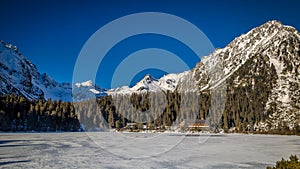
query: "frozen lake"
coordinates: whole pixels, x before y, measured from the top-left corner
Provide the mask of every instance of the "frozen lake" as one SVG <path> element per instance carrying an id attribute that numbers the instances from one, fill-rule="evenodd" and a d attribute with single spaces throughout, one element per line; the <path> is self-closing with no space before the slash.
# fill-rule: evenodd
<path id="1" fill-rule="evenodd" d="M 200 136 L 183 136 L 171 134 L 131 133 L 124 134 L 116 133 L 0 133 L 0 168 L 250 168 L 265 168 L 269 165 L 272 165 L 283 157 L 287 158 L 292 154 L 300 155 L 300 136 L 295 136 L 254 135 L 246 135 L 234 134 L 228 135 Z"/>

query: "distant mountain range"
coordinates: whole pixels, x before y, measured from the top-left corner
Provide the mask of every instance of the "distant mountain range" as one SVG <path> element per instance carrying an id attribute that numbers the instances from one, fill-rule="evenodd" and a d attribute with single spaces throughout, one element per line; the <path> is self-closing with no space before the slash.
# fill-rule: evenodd
<path id="1" fill-rule="evenodd" d="M 17 47 L 5 43 L 1 40 L 0 49 L 0 64 L 1 94 L 8 94 L 15 93 L 23 96 L 29 99 L 36 99 L 40 98 L 56 100 L 60 99 L 64 101 L 72 101 L 72 88 L 73 90 L 73 100 L 78 101 L 88 98 L 109 95 L 129 95 L 133 93 L 154 92 L 162 91 L 183 92 L 190 91 L 200 93 L 212 90 L 222 84 L 226 83 L 226 104 L 224 112 L 230 117 L 238 118 L 236 116 L 242 113 L 253 113 L 264 114 L 259 116 L 253 116 L 253 119 L 247 119 L 247 123 L 253 123 L 254 127 L 258 128 L 262 130 L 267 127 L 276 129 L 282 126 L 294 128 L 300 125 L 300 36 L 298 31 L 290 26 L 286 26 L 277 21 L 270 21 L 262 25 L 251 30 L 247 33 L 236 38 L 223 49 L 216 49 L 213 53 L 208 56 L 203 57 L 201 61 L 191 70 L 177 74 L 168 74 L 159 79 L 155 79 L 150 75 L 145 76 L 142 80 L 132 87 L 125 86 L 114 89 L 102 89 L 94 84 L 90 81 L 75 84 L 65 83 L 58 83 L 46 74 L 40 74 L 35 65 L 30 62 L 18 51 Z M 228 128 L 232 126 L 238 126 L 239 120 L 232 122 L 224 122 L 229 124 Z"/>

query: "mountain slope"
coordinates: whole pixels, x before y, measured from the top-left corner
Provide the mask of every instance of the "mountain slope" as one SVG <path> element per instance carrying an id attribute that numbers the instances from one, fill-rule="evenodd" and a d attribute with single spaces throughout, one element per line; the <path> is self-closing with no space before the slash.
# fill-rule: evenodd
<path id="1" fill-rule="evenodd" d="M 71 101 L 73 100 L 78 101 L 99 96 L 106 95 L 103 89 L 101 89 L 90 81 L 75 84 L 65 83 L 59 83 L 54 80 L 46 74 L 42 74 L 38 71 L 37 67 L 24 57 L 18 50 L 16 46 L 12 46 L 11 44 L 7 44 L 3 41 L 1 41 L 0 46 L 0 77 L 1 81 L 0 86 L 1 91 L 0 95 L 6 94 L 10 94 L 14 93 L 18 95 L 21 95 L 30 100 L 43 99 L 47 99 L 67 101 Z M 72 99 L 72 88 L 74 96 Z"/>
<path id="2" fill-rule="evenodd" d="M 124 86 L 119 88 L 107 90 L 106 93 L 110 95 L 127 94 L 137 93 L 150 92 L 154 92 L 165 91 L 169 90 L 170 91 L 174 91 L 176 88 L 179 81 L 187 72 L 182 72 L 184 73 L 174 74 L 168 74 L 164 76 L 159 79 L 156 79 L 150 75 L 149 74 L 145 76 L 142 80 L 138 82 L 132 87 Z"/>
<path id="3" fill-rule="evenodd" d="M 208 56 L 203 57 L 201 61 L 197 63 L 194 69 L 178 74 L 169 74 L 159 79 L 155 79 L 149 75 L 145 77 L 132 88 L 124 87 L 109 90 L 107 93 L 111 95 L 164 91 L 168 90 L 181 93 L 190 92 L 197 92 L 201 96 L 211 97 L 213 91 L 225 85 L 226 89 L 224 91 L 226 95 L 225 106 L 220 124 L 226 131 L 232 128 L 239 131 L 252 130 L 266 131 L 287 128 L 291 130 L 296 130 L 300 125 L 300 36 L 297 30 L 290 26 L 283 25 L 279 22 L 274 20 L 252 29 L 247 33 L 236 38 L 223 49 L 216 49 L 213 53 Z M 208 111 L 207 107 L 200 110 L 204 112 Z M 201 104 L 206 105 L 209 103 L 202 103 Z"/>
<path id="4" fill-rule="evenodd" d="M 98 98 L 102 96 L 106 96 L 106 90 L 101 88 L 95 84 L 90 80 L 87 80 L 89 81 L 78 83 L 76 83 L 72 85 L 72 91 L 73 101 L 81 101 L 93 98 Z"/>
<path id="5" fill-rule="evenodd" d="M 0 46 L 0 66 L 1 90 L 1 94 L 9 94 L 14 93 L 22 95 L 30 100 L 35 99 L 45 98 L 46 99 L 50 98 L 54 100 L 59 100 L 57 99 L 66 100 L 71 100 L 71 88 L 70 84 L 66 83 L 58 83 L 45 74 L 40 74 L 35 65 L 28 60 L 18 51 L 17 47 L 9 44 L 5 44 L 2 40 Z"/>
<path id="6" fill-rule="evenodd" d="M 189 75 L 180 80 L 177 89 L 178 91 L 195 90 L 199 92 L 217 87 L 222 82 L 226 83 L 227 90 L 226 103 L 224 112 L 229 119 L 222 119 L 222 123 L 226 130 L 232 127 L 239 127 L 245 123 L 249 125 L 251 129 L 264 130 L 285 128 L 294 129 L 300 125 L 300 75 L 300 36 L 297 30 L 290 26 L 285 26 L 277 21 L 270 21 L 262 25 L 235 39 L 223 49 L 218 49 L 208 56 L 203 58 L 189 74 Z M 243 117 L 238 117 L 243 113 Z"/>

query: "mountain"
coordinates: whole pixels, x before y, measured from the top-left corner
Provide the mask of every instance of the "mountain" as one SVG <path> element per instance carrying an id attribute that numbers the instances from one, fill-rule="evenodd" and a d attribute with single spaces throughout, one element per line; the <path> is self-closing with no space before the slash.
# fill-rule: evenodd
<path id="1" fill-rule="evenodd" d="M 0 46 L 0 77 L 1 81 L 0 86 L 0 95 L 6 94 L 10 94 L 14 93 L 18 95 L 21 95 L 30 100 L 43 99 L 47 99 L 67 101 L 71 101 L 73 100 L 78 101 L 93 97 L 105 95 L 104 91 L 90 81 L 75 84 L 65 83 L 59 83 L 54 80 L 45 73 L 41 74 L 38 70 L 36 66 L 27 59 L 19 52 L 17 47 L 10 44 L 7 44 L 3 41 L 1 41 Z M 74 96 L 72 99 L 72 88 Z"/>
<path id="2" fill-rule="evenodd" d="M 102 96 L 106 96 L 106 90 L 101 88 L 95 84 L 90 80 L 89 80 L 85 82 L 77 83 L 73 84 L 72 86 L 73 92 L 72 90 L 73 101 L 81 101 L 93 98 L 98 98 Z"/>
<path id="3" fill-rule="evenodd" d="M 226 103 L 224 112 L 228 119 L 222 119 L 226 129 L 233 127 L 238 128 L 246 122 L 254 129 L 264 131 L 271 129 L 278 129 L 283 128 L 294 129 L 300 126 L 300 44 L 300 36 L 298 31 L 294 28 L 290 26 L 285 26 L 277 21 L 270 21 L 256 28 L 255 28 L 235 39 L 223 49 L 217 49 L 210 55 L 205 57 L 187 75 L 181 79 L 177 87 L 177 91 L 196 90 L 199 92 L 208 89 L 212 89 L 222 83 L 226 83 L 227 90 Z M 251 118 L 246 118 L 246 114 L 253 114 Z M 241 116 L 241 111 L 245 116 L 236 118 L 236 116 Z M 212 73 L 210 69 L 219 70 Z M 228 122 L 233 119 L 237 119 L 232 122 Z M 219 66 L 222 68 L 220 72 Z"/>
<path id="4" fill-rule="evenodd" d="M 196 90 L 199 92 L 206 90 L 211 90 L 223 83 L 226 83 L 226 103 L 224 112 L 228 119 L 222 120 L 226 130 L 232 127 L 238 128 L 246 122 L 254 129 L 261 130 L 286 128 L 293 129 L 300 126 L 300 36 L 298 31 L 294 28 L 290 26 L 286 26 L 277 21 L 270 21 L 236 38 L 224 48 L 215 50 L 211 55 L 205 57 L 185 76 L 178 82 L 177 91 Z M 241 115 L 245 116 L 252 113 L 251 118 L 242 118 Z"/>
<path id="5" fill-rule="evenodd" d="M 142 80 L 138 82 L 132 87 L 125 86 L 118 88 L 108 90 L 108 91 L 105 92 L 110 95 L 127 94 L 138 93 L 151 92 L 168 91 L 166 90 L 173 91 L 176 89 L 176 88 L 179 81 L 187 72 L 182 72 L 184 73 L 174 74 L 169 74 L 165 75 L 159 79 L 156 79 L 149 74 L 145 76 Z"/>
<path id="6" fill-rule="evenodd" d="M 155 79 L 149 75 L 145 76 L 141 81 L 131 88 L 127 86 L 115 89 L 111 89 L 107 93 L 111 95 L 163 91 L 168 90 L 181 93 L 188 92 L 196 92 L 200 95 L 207 95 L 209 98 L 213 93 L 213 91 L 225 85 L 226 89 L 224 89 L 226 94 L 224 110 L 221 125 L 226 130 L 232 129 L 241 130 L 248 127 L 252 130 L 256 130 L 265 131 L 271 129 L 275 130 L 282 128 L 295 129 L 300 126 L 300 34 L 294 27 L 284 25 L 278 21 L 273 20 L 251 30 L 247 33 L 236 38 L 222 49 L 216 49 L 212 54 L 203 57 L 201 61 L 191 70 L 178 74 L 170 74 L 166 75 L 160 79 Z M 207 109 L 199 111 L 209 111 Z"/>
<path id="7" fill-rule="evenodd" d="M 197 63 L 194 69 L 190 71 L 192 77 L 192 81 L 196 80 L 197 86 L 198 84 L 200 90 L 207 86 L 217 82 L 223 81 L 229 77 L 242 67 L 248 62 L 252 61 L 257 62 L 255 59 L 256 55 L 261 55 L 257 57 L 264 57 L 269 59 L 269 63 L 274 65 L 278 74 L 282 74 L 283 65 L 282 59 L 285 58 L 285 64 L 289 64 L 286 62 L 298 62 L 299 53 L 297 53 L 298 49 L 299 34 L 296 29 L 290 26 L 283 26 L 280 22 L 276 21 L 269 21 L 261 26 L 251 30 L 247 33 L 240 36 L 236 38 L 229 44 L 225 48 L 221 49 L 217 49 L 211 54 L 202 58 L 201 62 Z M 292 56 L 286 56 L 282 53 L 278 53 L 283 51 L 280 50 L 286 50 L 287 47 L 293 47 L 284 45 L 291 39 L 294 46 L 295 44 L 295 52 L 290 54 Z M 209 69 L 216 68 L 217 65 L 222 67 L 222 71 L 218 71 L 218 77 L 215 77 L 213 82 L 208 78 L 209 74 L 212 74 Z M 185 83 L 189 79 L 185 79 L 181 81 Z M 179 86 L 179 90 L 185 90 Z M 294 70 L 298 69 L 297 65 Z M 274 52 L 276 49 L 277 53 Z"/>
<path id="8" fill-rule="evenodd" d="M 0 66 L 1 90 L 1 94 L 8 94 L 15 93 L 23 96 L 28 99 L 33 100 L 43 98 L 47 99 L 50 98 L 54 100 L 59 100 L 57 99 L 66 100 L 71 100 L 71 85 L 67 83 L 58 83 L 51 78 L 46 74 L 40 74 L 35 65 L 28 60 L 19 52 L 17 47 L 10 44 L 7 44 L 3 41 L 1 41 L 0 46 Z"/>
<path id="9" fill-rule="evenodd" d="M 191 70 L 176 74 L 168 74 L 159 79 L 156 79 L 150 75 L 147 75 L 132 87 L 125 86 L 115 89 L 105 90 L 98 87 L 91 81 L 73 84 L 65 83 L 58 83 L 45 74 L 40 74 L 35 66 L 22 55 L 19 53 L 17 48 L 2 41 L 0 48 L 0 61 L 1 94 L 17 93 L 22 95 L 29 99 L 46 98 L 68 100 L 72 100 L 72 90 L 74 101 L 81 101 L 90 98 L 110 95 L 114 96 L 121 95 L 120 98 L 131 96 L 133 93 L 145 95 L 149 92 L 172 91 L 175 95 L 169 98 L 180 98 L 179 95 L 183 93 L 194 92 L 200 96 L 200 103 L 199 118 L 205 118 L 211 110 L 218 111 L 222 110 L 222 116 L 218 125 L 226 131 L 265 131 L 286 129 L 296 131 L 300 131 L 300 36 L 298 31 L 294 27 L 284 25 L 278 21 L 273 20 L 251 30 L 247 33 L 236 38 L 225 47 L 221 49 L 216 49 L 212 54 L 203 57 L 199 63 Z M 176 104 L 181 102 L 173 99 L 175 107 L 172 108 L 173 115 L 170 117 L 176 117 L 176 109 L 181 106 Z M 220 107 L 219 100 L 224 101 L 224 107 Z M 136 94 L 131 100 L 140 100 Z M 215 100 L 211 100 L 211 97 L 219 95 Z M 111 103 L 111 101 L 106 102 L 102 101 L 101 104 Z M 136 103 L 136 108 L 140 105 Z M 109 113 L 113 113 L 112 109 Z M 114 120 L 110 123 L 114 124 Z"/>

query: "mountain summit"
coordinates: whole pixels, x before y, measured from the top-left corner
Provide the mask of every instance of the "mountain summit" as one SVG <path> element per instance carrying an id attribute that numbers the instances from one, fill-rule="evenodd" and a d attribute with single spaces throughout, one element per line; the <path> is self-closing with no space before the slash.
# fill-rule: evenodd
<path id="1" fill-rule="evenodd" d="M 145 92 L 154 92 L 167 91 L 167 90 L 171 91 L 175 91 L 177 85 L 179 81 L 186 73 L 187 72 L 182 72 L 184 73 L 174 74 L 169 74 L 165 75 L 159 79 L 156 79 L 149 74 L 147 75 L 133 86 L 133 87 L 124 86 L 119 88 L 107 90 L 107 94 L 111 95 L 126 94 L 138 93 Z"/>

